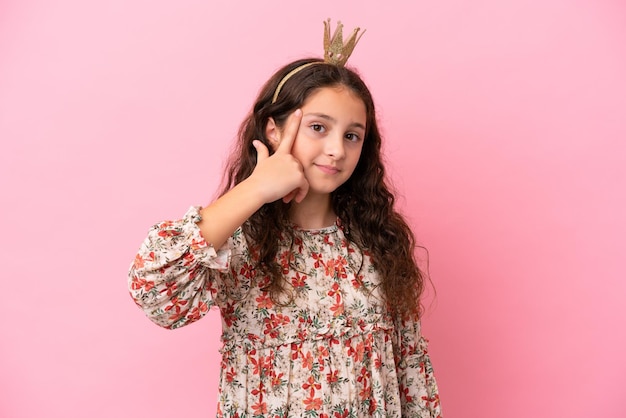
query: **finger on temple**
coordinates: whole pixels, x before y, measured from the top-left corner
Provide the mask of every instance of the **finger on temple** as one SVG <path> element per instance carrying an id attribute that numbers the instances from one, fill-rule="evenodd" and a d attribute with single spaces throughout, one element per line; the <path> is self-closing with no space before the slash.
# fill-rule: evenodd
<path id="1" fill-rule="evenodd" d="M 290 153 L 294 142 L 297 135 L 302 117 L 302 113 L 301 109 L 296 109 L 288 118 L 286 122 L 284 131 L 281 137 L 281 141 L 278 147 L 276 152 L 286 154 Z"/>

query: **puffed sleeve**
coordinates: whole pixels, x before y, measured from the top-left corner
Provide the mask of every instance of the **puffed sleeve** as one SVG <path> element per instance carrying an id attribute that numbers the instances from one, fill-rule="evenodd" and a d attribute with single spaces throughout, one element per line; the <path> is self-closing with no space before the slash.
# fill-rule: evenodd
<path id="1" fill-rule="evenodd" d="M 213 281 L 216 271 L 227 272 L 230 252 L 227 245 L 217 251 L 203 239 L 197 224 L 201 219 L 198 207 L 191 207 L 181 220 L 162 222 L 153 226 L 141 246 L 130 268 L 128 284 L 131 297 L 153 322 L 168 329 L 178 328 L 198 320 L 206 314 L 215 301 L 216 287 Z"/>
<path id="2" fill-rule="evenodd" d="M 421 336 L 421 326 L 419 320 L 408 319 L 396 320 L 396 364 L 401 396 L 403 418 L 438 418 L 442 416 L 437 384 L 433 373 L 433 369 L 427 349 L 427 341 Z"/>

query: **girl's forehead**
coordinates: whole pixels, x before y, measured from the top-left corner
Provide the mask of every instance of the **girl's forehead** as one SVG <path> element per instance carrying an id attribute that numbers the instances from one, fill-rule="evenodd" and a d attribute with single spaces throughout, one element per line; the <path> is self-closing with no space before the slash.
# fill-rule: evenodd
<path id="1" fill-rule="evenodd" d="M 341 85 L 340 86 L 322 87 L 315 90 L 307 97 L 302 106 L 304 112 L 310 110 L 318 112 L 323 111 L 336 112 L 344 114 L 352 114 L 354 118 L 362 119 L 362 122 L 365 122 L 367 115 L 365 103 L 358 94 L 349 88 Z"/>
<path id="2" fill-rule="evenodd" d="M 340 85 L 326 86 L 317 88 L 311 91 L 304 101 L 304 104 L 312 100 L 316 97 L 326 95 L 326 96 L 333 95 L 343 96 L 347 96 L 351 97 L 356 100 L 363 101 L 359 95 L 352 89 L 345 85 L 339 84 Z"/>

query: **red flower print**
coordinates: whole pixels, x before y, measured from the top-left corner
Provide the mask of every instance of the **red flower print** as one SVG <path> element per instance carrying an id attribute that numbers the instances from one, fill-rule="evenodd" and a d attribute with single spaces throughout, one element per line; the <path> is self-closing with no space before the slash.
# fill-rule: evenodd
<path id="1" fill-rule="evenodd" d="M 372 398 L 370 401 L 369 409 L 369 413 L 372 414 L 376 411 L 377 407 L 377 403 L 376 398 Z"/>
<path id="2" fill-rule="evenodd" d="M 327 347 L 325 346 L 319 346 L 317 352 L 318 358 L 320 362 L 323 362 L 325 358 L 328 358 L 329 356 L 329 351 Z"/>
<path id="3" fill-rule="evenodd" d="M 351 282 L 354 288 L 358 289 L 362 287 L 363 285 L 363 276 L 361 275 L 357 276 L 359 277 L 352 278 Z"/>
<path id="4" fill-rule="evenodd" d="M 257 360 L 254 356 L 254 354 L 253 354 L 248 357 L 249 362 L 254 366 L 253 369 L 253 374 L 256 375 L 261 375 L 267 368 L 266 362 L 265 362 L 263 357 L 261 357 Z M 262 389 L 262 385 L 261 383 L 261 387 Z M 252 393 L 254 394 L 254 390 Z"/>
<path id="5" fill-rule="evenodd" d="M 308 368 L 306 369 L 312 370 L 313 366 L 313 357 L 311 353 L 312 352 L 307 352 L 306 355 L 303 356 L 303 368 Z"/>
<path id="6" fill-rule="evenodd" d="M 406 401 L 406 403 L 410 403 L 414 401 L 413 400 L 412 396 L 409 395 L 409 388 L 404 386 L 405 385 L 400 385 L 400 391 L 401 397 L 403 397 Z"/>
<path id="7" fill-rule="evenodd" d="M 333 313 L 333 316 L 336 317 L 341 316 L 344 312 L 344 307 L 343 303 L 339 301 L 340 302 L 335 303 L 330 309 Z"/>
<path id="8" fill-rule="evenodd" d="M 207 244 L 203 239 L 199 240 L 193 239 L 190 245 L 190 247 L 192 250 L 196 250 L 204 248 L 208 245 Z"/>
<path id="9" fill-rule="evenodd" d="M 226 372 L 226 380 L 228 383 L 232 383 L 233 382 L 236 375 L 236 371 L 235 371 L 234 367 L 231 367 L 229 371 Z"/>
<path id="10" fill-rule="evenodd" d="M 135 269 L 139 269 L 144 267 L 144 260 L 140 254 L 137 254 L 135 257 L 133 264 L 133 266 Z"/>
<path id="11" fill-rule="evenodd" d="M 271 381 L 272 387 L 279 386 L 282 384 L 282 378 L 284 375 L 284 373 L 279 373 L 281 374 L 272 376 Z"/>
<path id="12" fill-rule="evenodd" d="M 328 296 L 332 297 L 336 296 L 336 300 L 339 301 L 340 299 L 340 295 L 339 284 L 337 283 L 333 283 L 331 290 L 328 291 Z"/>
<path id="13" fill-rule="evenodd" d="M 367 386 L 366 386 L 362 388 L 362 389 L 359 393 L 359 395 L 360 399 L 365 400 L 370 399 L 371 395 L 371 387 Z"/>
<path id="14" fill-rule="evenodd" d="M 299 288 L 303 288 L 306 284 L 306 275 L 301 276 L 299 272 L 296 272 L 296 274 L 291 280 L 292 286 L 297 289 Z"/>
<path id="15" fill-rule="evenodd" d="M 279 334 L 278 329 L 280 327 L 288 324 L 290 321 L 289 317 L 281 314 L 276 314 L 272 313 L 269 318 L 264 318 L 265 327 L 264 334 L 268 335 L 272 338 L 277 338 Z"/>
<path id="16" fill-rule="evenodd" d="M 337 277 L 340 278 L 347 278 L 346 268 L 347 264 L 347 260 L 342 256 L 338 256 L 336 264 L 337 273 Z"/>
<path id="17" fill-rule="evenodd" d="M 312 259 L 315 260 L 314 265 L 315 268 L 319 268 L 321 266 L 319 265 L 324 265 L 324 263 L 322 259 L 322 255 L 319 253 L 312 252 L 311 255 Z"/>
<path id="18" fill-rule="evenodd" d="M 358 363 L 362 362 L 364 357 L 365 347 L 363 342 L 359 342 L 356 347 L 354 354 L 354 361 Z"/>
<path id="19" fill-rule="evenodd" d="M 177 236 L 181 235 L 181 232 L 174 230 L 162 229 L 158 232 L 158 236 L 166 238 L 171 237 Z M 164 223 L 160 226 L 163 227 Z"/>
<path id="20" fill-rule="evenodd" d="M 335 259 L 332 259 L 328 261 L 325 267 L 325 274 L 328 276 L 340 278 L 346 278 L 347 276 L 345 266 L 347 265 L 347 261 L 343 256 L 339 256 Z"/>
<path id="21" fill-rule="evenodd" d="M 330 337 L 328 340 L 329 345 L 338 344 L 340 343 L 339 339 L 335 337 Z"/>
<path id="22" fill-rule="evenodd" d="M 138 278 L 134 277 L 131 283 L 131 289 L 134 290 L 138 290 L 142 288 L 144 288 L 146 292 L 149 292 L 153 287 L 154 289 L 155 285 L 154 281 L 149 281 L 145 279 L 141 278 Z"/>
<path id="23" fill-rule="evenodd" d="M 174 227 L 174 221 L 169 220 L 167 221 L 161 222 L 158 226 L 159 229 L 164 229 L 171 228 L 173 225 Z"/>
<path id="24" fill-rule="evenodd" d="M 380 357 L 376 356 L 376 358 L 374 360 L 374 368 L 378 370 L 380 370 L 382 367 L 382 359 L 381 361 Z"/>
<path id="25" fill-rule="evenodd" d="M 161 293 L 167 292 L 165 293 L 169 296 L 172 296 L 174 291 L 177 289 L 177 283 L 174 281 L 169 282 L 165 283 L 166 288 L 161 290 Z"/>
<path id="26" fill-rule="evenodd" d="M 255 275 L 255 271 L 254 267 L 250 264 L 248 263 L 244 263 L 241 268 L 239 274 L 248 279 L 252 279 Z"/>
<path id="27" fill-rule="evenodd" d="M 311 397 L 309 398 L 303 400 L 305 401 L 303 401 L 306 406 L 306 410 L 309 411 L 314 411 L 319 410 L 322 406 L 322 399 L 320 398 L 315 398 Z"/>
<path id="28" fill-rule="evenodd" d="M 302 253 L 303 249 L 303 241 L 300 237 L 296 237 L 294 240 L 294 243 L 297 248 L 298 253 Z"/>
<path id="29" fill-rule="evenodd" d="M 302 383 L 302 388 L 306 390 L 310 389 L 310 396 L 313 397 L 315 392 L 315 390 L 320 390 L 322 385 L 314 380 L 316 379 L 312 376 L 311 375 L 303 385 Z"/>
<path id="30" fill-rule="evenodd" d="M 335 270 L 335 265 L 336 261 L 333 259 L 329 260 L 328 261 L 324 267 L 325 267 L 324 271 L 326 276 L 334 276 Z"/>
<path id="31" fill-rule="evenodd" d="M 338 381 L 338 370 L 334 370 L 334 371 L 327 373 L 326 378 L 327 382 L 330 384 L 334 383 Z"/>
<path id="32" fill-rule="evenodd" d="M 420 373 L 426 374 L 425 373 L 425 362 L 423 361 L 422 360 L 419 364 L 420 367 L 419 368 Z"/>
<path id="33" fill-rule="evenodd" d="M 187 316 L 190 321 L 195 321 L 199 320 L 202 315 L 208 311 L 208 305 L 204 302 L 201 301 L 198 306 L 193 308 Z"/>
<path id="34" fill-rule="evenodd" d="M 248 362 L 254 366 L 252 369 L 252 374 L 257 375 L 261 375 L 262 361 L 257 360 L 255 356 L 253 356 L 257 353 L 251 351 L 249 356 L 248 357 Z M 260 392 L 256 389 L 255 388 L 252 392 L 253 395 L 258 395 Z M 263 383 L 261 383 L 261 388 L 263 387 Z"/>
<path id="35" fill-rule="evenodd" d="M 259 401 L 257 404 L 252 405 L 252 409 L 254 410 L 256 416 L 257 415 L 263 415 L 267 413 L 267 404 L 264 402 Z"/>
<path id="36" fill-rule="evenodd" d="M 214 287 L 214 282 L 211 280 L 209 280 L 205 282 L 205 290 L 206 290 L 211 294 L 213 295 L 217 293 L 217 289 L 218 288 Z"/>
<path id="37" fill-rule="evenodd" d="M 270 276 L 266 276 L 259 280 L 258 285 L 259 289 L 262 289 L 269 285 L 269 284 L 271 280 Z"/>
<path id="38" fill-rule="evenodd" d="M 255 300 L 259 309 L 272 309 L 274 305 L 273 301 L 271 299 L 269 296 L 268 292 L 262 292 Z"/>
<path id="39" fill-rule="evenodd" d="M 343 239 L 341 243 L 342 248 L 345 248 L 348 252 L 349 253 L 354 253 L 355 251 L 353 247 L 349 245 L 349 244 L 348 240 L 344 239 Z"/>
<path id="40" fill-rule="evenodd" d="M 290 262 L 293 261 L 294 257 L 293 253 L 291 251 L 287 250 L 282 252 L 279 256 L 279 264 L 281 265 L 283 274 L 288 274 L 290 269 Z"/>
<path id="41" fill-rule="evenodd" d="M 439 396 L 440 395 L 436 394 L 433 396 L 428 397 L 426 396 L 422 396 L 422 400 L 426 401 L 427 404 L 431 404 L 433 408 L 435 408 L 439 406 Z"/>
<path id="42" fill-rule="evenodd" d="M 222 317 L 224 321 L 228 327 L 232 327 L 233 323 L 238 319 L 233 305 L 231 304 L 227 304 L 225 308 L 222 309 Z"/>
<path id="43" fill-rule="evenodd" d="M 357 381 L 362 383 L 366 386 L 368 381 L 368 377 L 369 375 L 367 369 L 364 367 L 362 367 L 362 368 L 358 377 L 357 376 Z"/>
<path id="44" fill-rule="evenodd" d="M 185 300 L 181 300 L 177 297 L 173 297 L 171 300 L 171 304 L 167 306 L 164 310 L 167 311 L 174 309 L 176 313 L 180 313 L 181 311 L 181 306 L 185 305 L 189 302 Z"/>
<path id="45" fill-rule="evenodd" d="M 185 316 L 186 311 L 184 312 L 175 312 L 170 316 L 167 319 L 173 322 L 177 322 L 178 321 Z"/>
<path id="46" fill-rule="evenodd" d="M 185 266 L 189 266 L 193 264 L 195 260 L 195 259 L 194 255 L 190 252 L 187 252 L 183 257 L 184 262 L 183 265 Z"/>
<path id="47" fill-rule="evenodd" d="M 291 350 L 292 352 L 291 357 L 294 361 L 298 359 L 298 357 L 302 356 L 302 343 L 297 343 L 299 344 L 293 343 L 291 345 Z"/>

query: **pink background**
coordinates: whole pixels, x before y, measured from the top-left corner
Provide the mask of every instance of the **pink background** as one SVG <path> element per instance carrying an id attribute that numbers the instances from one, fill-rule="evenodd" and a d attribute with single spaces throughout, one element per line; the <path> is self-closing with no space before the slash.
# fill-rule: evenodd
<path id="1" fill-rule="evenodd" d="M 351 60 L 373 90 L 387 142 L 386 155 L 405 211 L 430 254 L 430 271 L 438 293 L 424 319 L 446 417 L 626 417 L 626 276 L 623 269 L 626 225 L 626 6 L 622 1 L 518 0 L 379 2 L 320 0 L 315 2 L 273 1 L 230 2 L 142 0 L 82 1 L 0 1 L 0 95 L 1 267 L 0 416 L 9 418 L 54 417 L 131 417 L 214 416 L 220 324 L 217 312 L 191 327 L 170 333 L 151 324 L 133 304 L 126 291 L 126 270 L 151 223 L 182 215 L 190 204 L 206 204 L 213 196 L 231 140 L 260 86 L 280 65 L 298 57 L 321 54 L 322 20 L 342 18 L 348 29 L 360 24 L 368 29 Z"/>

